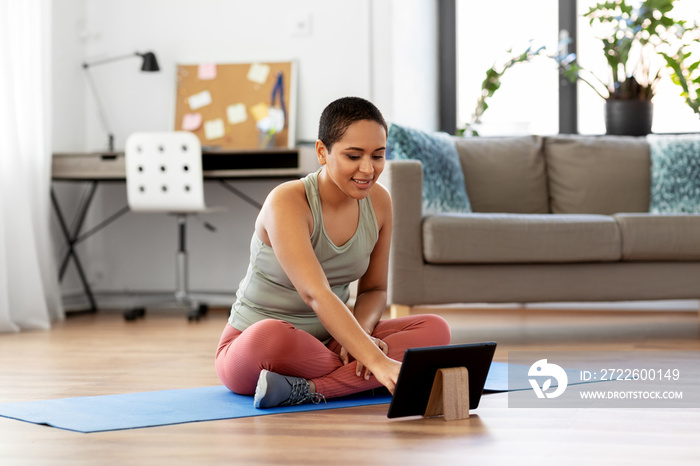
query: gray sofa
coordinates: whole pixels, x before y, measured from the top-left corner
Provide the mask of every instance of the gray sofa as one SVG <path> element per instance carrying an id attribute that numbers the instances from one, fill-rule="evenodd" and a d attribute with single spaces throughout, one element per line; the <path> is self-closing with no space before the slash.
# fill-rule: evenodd
<path id="1" fill-rule="evenodd" d="M 455 138 L 459 158 L 472 213 L 423 214 L 421 201 L 422 163 L 416 160 L 389 160 L 381 181 L 391 190 L 394 206 L 394 225 L 389 274 L 389 301 L 392 317 L 406 315 L 413 306 L 456 303 L 514 303 L 700 299 L 700 214 L 649 214 L 651 165 L 649 145 L 646 138 L 595 136 L 531 137 L 501 138 Z"/>

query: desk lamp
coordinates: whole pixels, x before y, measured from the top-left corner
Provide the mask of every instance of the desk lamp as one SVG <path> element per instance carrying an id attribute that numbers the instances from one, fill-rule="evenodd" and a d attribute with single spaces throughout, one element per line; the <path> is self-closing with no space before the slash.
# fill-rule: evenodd
<path id="1" fill-rule="evenodd" d="M 105 59 L 92 62 L 84 62 L 82 65 L 89 83 L 98 108 L 98 113 L 102 124 L 108 136 L 108 148 L 109 152 L 114 152 L 114 136 L 110 128 L 97 90 L 89 70 L 90 67 L 138 56 L 142 58 L 142 62 L 141 71 L 148 72 L 155 72 L 160 70 L 155 54 L 151 52 L 140 53 L 135 51 L 134 53 Z"/>

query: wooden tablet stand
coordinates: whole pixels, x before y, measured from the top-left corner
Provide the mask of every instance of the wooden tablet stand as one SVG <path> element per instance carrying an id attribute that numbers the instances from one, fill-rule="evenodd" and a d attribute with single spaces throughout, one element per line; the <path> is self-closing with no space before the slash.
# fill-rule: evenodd
<path id="1" fill-rule="evenodd" d="M 443 415 L 444 421 L 449 421 L 469 418 L 469 377 L 467 367 L 455 367 L 453 368 L 446 368 L 437 370 L 425 412 L 424 417 Z"/>

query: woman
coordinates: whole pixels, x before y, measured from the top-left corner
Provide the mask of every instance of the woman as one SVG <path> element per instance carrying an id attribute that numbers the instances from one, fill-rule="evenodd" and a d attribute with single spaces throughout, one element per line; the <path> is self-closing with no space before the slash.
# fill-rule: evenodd
<path id="1" fill-rule="evenodd" d="M 221 380 L 233 392 L 246 395 L 255 394 L 254 405 L 259 408 L 297 404 L 356 393 L 384 385 L 393 393 L 404 352 L 409 347 L 444 345 L 450 342 L 450 330 L 444 319 L 434 315 L 419 315 L 384 321 L 379 321 L 386 307 L 388 263 L 392 224 L 391 196 L 377 181 L 385 165 L 387 126 L 379 110 L 367 100 L 348 96 L 333 102 L 322 112 L 315 149 L 321 169 L 300 180 L 281 184 L 269 194 L 256 221 L 251 246 L 251 261 L 246 275 L 241 283 L 216 355 L 216 369 Z M 352 312 L 347 306 L 350 283 L 359 279 L 357 297 Z"/>

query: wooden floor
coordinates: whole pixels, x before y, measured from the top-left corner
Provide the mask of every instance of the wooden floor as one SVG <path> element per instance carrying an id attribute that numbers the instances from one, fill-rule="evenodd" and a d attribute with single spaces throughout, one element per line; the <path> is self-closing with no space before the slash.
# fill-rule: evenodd
<path id="1" fill-rule="evenodd" d="M 440 418 L 388 420 L 385 405 L 303 413 L 276 415 L 92 434 L 81 434 L 0 417 L 0 465 L 273 464 L 445 464 L 514 465 L 533 464 L 696 465 L 700 456 L 700 409 L 516 409 L 507 407 L 507 394 L 485 395 L 470 419 L 446 423 Z M 220 385 L 213 368 L 213 354 L 228 313 L 214 310 L 199 323 L 188 323 L 183 314 L 151 313 L 143 320 L 127 324 L 116 311 L 72 317 L 48 332 L 29 332 L 0 336 L 0 402 L 20 401 Z M 442 308 L 417 310 L 440 313 L 451 323 L 454 343 L 495 340 L 499 343 L 496 360 L 505 361 L 512 350 L 700 350 L 699 314 L 686 312 L 629 312 L 501 310 L 459 310 Z"/>

